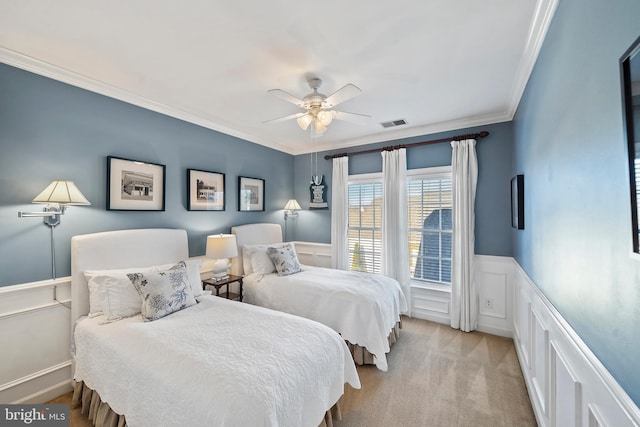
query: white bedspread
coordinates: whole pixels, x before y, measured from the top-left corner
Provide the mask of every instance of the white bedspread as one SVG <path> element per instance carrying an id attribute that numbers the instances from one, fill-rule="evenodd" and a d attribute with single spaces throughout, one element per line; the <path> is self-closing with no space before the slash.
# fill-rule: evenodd
<path id="1" fill-rule="evenodd" d="M 137 316 L 108 324 L 100 324 L 100 317 L 86 318 L 78 323 L 75 330 L 76 352 L 75 379 L 83 381 L 118 413 L 125 414 L 129 426 L 318 426 L 325 412 L 342 396 L 346 382 L 360 389 L 358 374 L 346 345 L 339 335 L 323 325 L 283 313 L 205 295 L 199 304 L 152 322 L 144 322 Z"/>
<path id="2" fill-rule="evenodd" d="M 303 265 L 303 272 L 281 277 L 274 273 L 265 275 L 252 274 L 244 278 L 244 301 L 265 307 L 297 315 L 323 323 L 341 334 L 343 338 L 354 344 L 364 347 L 374 355 L 376 367 L 384 371 L 388 369 L 386 358 L 386 353 L 390 351 L 388 336 L 400 318 L 400 314 L 407 311 L 406 300 L 398 282 L 385 276 L 360 272 L 331 269 Z"/>

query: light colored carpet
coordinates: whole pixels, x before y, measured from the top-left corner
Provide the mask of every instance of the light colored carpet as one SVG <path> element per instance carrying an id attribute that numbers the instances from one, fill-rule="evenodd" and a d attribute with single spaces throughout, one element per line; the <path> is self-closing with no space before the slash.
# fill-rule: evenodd
<path id="1" fill-rule="evenodd" d="M 336 427 L 368 426 L 473 426 L 512 427 L 537 426 L 512 339 L 475 332 L 465 333 L 448 326 L 417 319 L 405 318 L 399 339 L 388 356 L 389 371 L 384 373 L 371 366 L 357 367 L 363 388 L 357 391 L 348 386 L 341 404 L 343 420 L 334 422 Z"/>
<path id="2" fill-rule="evenodd" d="M 468 426 L 515 427 L 537 426 L 515 352 L 513 340 L 476 332 L 466 333 L 452 329 L 448 326 L 416 319 L 405 318 L 399 339 L 388 356 L 389 372 L 378 371 L 374 366 L 358 366 L 362 387 L 359 391 L 347 386 L 341 404 L 343 419 L 334 421 L 334 427 L 376 426 L 403 427 L 423 426 L 438 427 Z M 71 427 L 91 426 L 88 420 L 79 413 L 79 409 L 71 409 Z M 70 393 L 49 403 L 71 403 Z"/>

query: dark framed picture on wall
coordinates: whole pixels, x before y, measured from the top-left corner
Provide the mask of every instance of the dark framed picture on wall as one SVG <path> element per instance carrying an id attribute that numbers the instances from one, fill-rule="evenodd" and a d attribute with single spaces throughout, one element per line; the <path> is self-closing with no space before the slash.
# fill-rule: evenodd
<path id="1" fill-rule="evenodd" d="M 264 191 L 265 181 L 262 179 L 239 176 L 238 179 L 238 187 L 239 191 L 238 198 L 238 211 L 265 211 L 264 196 Z"/>
<path id="2" fill-rule="evenodd" d="M 622 87 L 623 120 L 625 128 L 628 157 L 629 187 L 631 222 L 630 226 L 632 247 L 633 252 L 640 253 L 640 181 L 637 177 L 640 177 L 640 37 L 638 37 L 621 58 L 620 63 Z"/>
<path id="3" fill-rule="evenodd" d="M 193 169 L 187 169 L 187 184 L 188 210 L 193 211 L 225 211 L 225 174 L 221 173 L 205 171 Z"/>
<path id="4" fill-rule="evenodd" d="M 165 165 L 126 159 L 112 156 L 107 156 L 107 210 L 138 211 L 165 211 Z"/>
<path id="5" fill-rule="evenodd" d="M 511 179 L 511 219 L 512 227 L 518 229 L 524 229 L 525 222 L 524 221 L 524 175 L 517 175 Z"/>

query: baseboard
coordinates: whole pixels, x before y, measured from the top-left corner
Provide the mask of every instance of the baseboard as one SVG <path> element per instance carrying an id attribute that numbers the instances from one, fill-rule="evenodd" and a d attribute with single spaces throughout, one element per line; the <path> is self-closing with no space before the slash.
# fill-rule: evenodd
<path id="1" fill-rule="evenodd" d="M 411 317 L 414 318 L 420 319 L 442 324 L 450 325 L 450 320 L 448 315 L 439 315 L 421 310 L 414 309 L 416 308 L 412 309 Z"/>
<path id="2" fill-rule="evenodd" d="M 50 401 L 60 396 L 73 391 L 73 386 L 71 380 L 67 379 L 38 392 L 32 394 L 12 403 L 17 404 L 42 404 Z"/>
<path id="3" fill-rule="evenodd" d="M 71 379 L 71 361 L 69 360 L 17 379 L 0 386 L 0 402 L 5 402 L 17 404 L 22 403 L 38 404 L 46 402 L 72 390 Z"/>

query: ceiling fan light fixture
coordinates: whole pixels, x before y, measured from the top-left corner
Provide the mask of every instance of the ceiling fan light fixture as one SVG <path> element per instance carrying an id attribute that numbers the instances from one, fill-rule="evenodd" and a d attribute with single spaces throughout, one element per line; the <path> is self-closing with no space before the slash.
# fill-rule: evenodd
<path id="1" fill-rule="evenodd" d="M 327 129 L 327 128 L 322 122 L 322 121 L 316 118 L 316 120 L 314 120 L 314 127 L 317 134 L 323 134 Z"/>
<path id="2" fill-rule="evenodd" d="M 313 92 L 301 98 L 299 98 L 280 89 L 271 89 L 268 92 L 307 111 L 290 115 L 276 119 L 265 121 L 274 123 L 296 118 L 300 128 L 306 131 L 313 122 L 313 129 L 316 135 L 323 134 L 334 119 L 343 120 L 349 120 L 355 118 L 368 118 L 370 117 L 362 114 L 348 113 L 332 110 L 333 107 L 361 93 L 361 90 L 356 86 L 350 83 L 344 86 L 328 96 L 321 93 L 318 90 L 321 85 L 322 80 L 316 77 L 307 78 L 308 83 Z"/>
<path id="3" fill-rule="evenodd" d="M 313 117 L 308 113 L 297 118 L 297 122 L 300 127 L 304 130 L 308 130 L 307 129 L 313 120 Z"/>
<path id="4" fill-rule="evenodd" d="M 317 115 L 317 120 L 318 120 L 326 127 L 328 127 L 331 123 L 336 114 L 336 112 L 335 111 L 331 111 L 323 110 L 324 111 L 320 111 Z"/>

